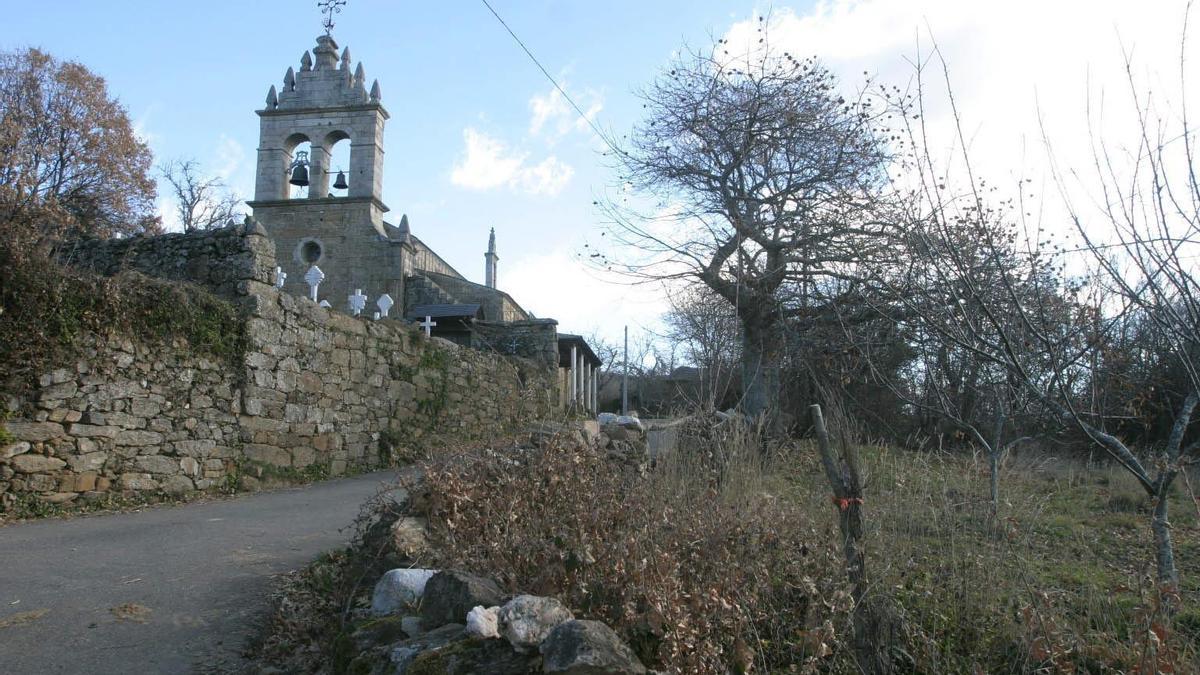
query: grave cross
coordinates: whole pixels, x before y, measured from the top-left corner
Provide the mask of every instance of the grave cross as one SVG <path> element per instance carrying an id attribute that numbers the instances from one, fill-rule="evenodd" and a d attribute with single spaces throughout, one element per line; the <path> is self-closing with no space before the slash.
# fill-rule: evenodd
<path id="1" fill-rule="evenodd" d="M 417 324 L 423 328 L 427 337 L 431 335 L 431 329 L 438 324 L 432 320 L 432 317 L 427 315 L 424 321 Z"/>
<path id="2" fill-rule="evenodd" d="M 288 274 L 282 271 L 282 268 L 277 266 L 274 271 L 274 286 L 278 289 L 282 289 Z"/>
<path id="3" fill-rule="evenodd" d="M 310 299 L 317 303 L 318 295 L 318 287 L 325 277 L 325 275 L 316 265 L 312 265 L 306 273 L 304 278 L 310 289 Z"/>
<path id="4" fill-rule="evenodd" d="M 362 311 L 366 305 L 367 297 L 361 293 L 361 289 L 356 289 L 356 293 L 348 297 L 349 305 L 354 316 L 358 316 Z"/>
<path id="5" fill-rule="evenodd" d="M 390 295 L 385 293 L 377 299 L 377 308 L 378 306 L 380 317 L 387 318 L 390 310 L 394 304 L 394 302 Z"/>

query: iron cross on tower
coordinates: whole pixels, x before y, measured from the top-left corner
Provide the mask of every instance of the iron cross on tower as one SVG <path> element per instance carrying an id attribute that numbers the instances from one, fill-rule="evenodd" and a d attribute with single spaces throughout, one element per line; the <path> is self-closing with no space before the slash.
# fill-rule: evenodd
<path id="1" fill-rule="evenodd" d="M 326 35 L 330 35 L 334 26 L 333 15 L 341 12 L 342 7 L 346 4 L 347 0 L 320 0 L 317 4 L 323 14 L 325 14 L 322 24 L 325 29 Z"/>

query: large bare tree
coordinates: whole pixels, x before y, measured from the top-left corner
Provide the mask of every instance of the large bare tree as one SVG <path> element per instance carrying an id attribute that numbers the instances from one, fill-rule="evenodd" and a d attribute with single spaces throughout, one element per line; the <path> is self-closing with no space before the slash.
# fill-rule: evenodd
<path id="1" fill-rule="evenodd" d="M 240 222 L 243 216 L 241 198 L 235 193 L 218 177 L 205 175 L 197 160 L 173 160 L 160 166 L 159 173 L 170 187 L 175 207 L 175 213 L 184 231 L 207 230 L 224 226 L 231 222 Z"/>
<path id="2" fill-rule="evenodd" d="M 645 118 L 617 154 L 623 187 L 620 194 L 602 203 L 617 241 L 625 245 L 608 264 L 628 274 L 654 280 L 677 279 L 704 284 L 732 306 L 740 324 L 745 411 L 756 416 L 777 408 L 785 349 L 785 326 L 803 326 L 803 320 L 828 314 L 838 295 L 846 286 L 823 281 L 856 277 L 855 263 L 881 250 L 883 227 L 867 215 L 885 179 L 889 150 L 880 125 L 886 112 L 873 110 L 868 100 L 845 98 L 832 74 L 815 60 L 772 50 L 762 28 L 760 47 L 743 56 L 731 56 L 723 40 L 704 51 L 684 51 L 644 93 Z"/>
<path id="3" fill-rule="evenodd" d="M 33 240 L 84 235 L 109 237 L 159 229 L 154 212 L 155 187 L 149 173 L 153 159 L 149 147 L 136 136 L 124 107 L 108 93 L 104 80 L 77 62 L 61 62 L 36 48 L 0 53 L 0 220 L 12 227 L 25 224 Z"/>

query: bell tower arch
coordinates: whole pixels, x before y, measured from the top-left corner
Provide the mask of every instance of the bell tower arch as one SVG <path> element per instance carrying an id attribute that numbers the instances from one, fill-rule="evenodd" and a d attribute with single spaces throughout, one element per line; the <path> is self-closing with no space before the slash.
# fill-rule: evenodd
<path id="1" fill-rule="evenodd" d="M 302 271 L 312 264 L 314 242 L 320 245 L 320 267 L 326 275 L 321 294 L 338 307 L 355 288 L 372 288 L 372 293 L 396 292 L 394 285 L 379 278 L 399 276 L 381 270 L 400 267 L 396 252 L 388 253 L 389 230 L 395 230 L 382 219 L 389 208 L 382 202 L 383 134 L 389 115 L 382 104 L 378 80 L 368 86 L 361 62 L 352 70 L 349 48 L 341 50 L 331 35 L 318 36 L 314 49 L 302 53 L 298 69 L 288 67 L 281 88 L 269 87 L 264 108 L 257 110 L 260 126 L 254 201 L 247 202 L 276 245 L 277 260 L 289 273 L 284 290 L 306 296 Z M 340 142 L 349 142 L 349 165 L 331 166 L 331 149 Z M 292 186 L 307 188 L 293 192 Z"/>

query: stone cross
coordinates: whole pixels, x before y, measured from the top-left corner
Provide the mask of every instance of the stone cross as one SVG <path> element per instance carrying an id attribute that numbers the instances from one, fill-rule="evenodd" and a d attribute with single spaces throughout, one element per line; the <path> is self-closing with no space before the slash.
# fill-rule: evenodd
<path id="1" fill-rule="evenodd" d="M 356 289 L 356 293 L 348 297 L 349 305 L 353 315 L 358 316 L 366 306 L 367 297 L 361 293 L 361 289 Z"/>
<path id="2" fill-rule="evenodd" d="M 325 277 L 325 275 L 315 264 L 309 268 L 304 277 L 310 288 L 310 299 L 317 303 L 318 295 L 318 287 Z"/>
<path id="3" fill-rule="evenodd" d="M 431 329 L 438 324 L 432 320 L 432 317 L 427 315 L 424 321 L 417 324 L 423 328 L 427 337 L 431 335 Z"/>
<path id="4" fill-rule="evenodd" d="M 320 307 L 330 309 L 328 308 L 332 308 L 332 305 L 327 301 L 329 300 L 321 300 L 319 304 Z"/>
<path id="5" fill-rule="evenodd" d="M 385 319 L 388 315 L 390 310 L 394 304 L 394 302 L 390 295 L 385 293 L 377 299 L 377 306 L 379 310 L 379 314 Z"/>
<path id="6" fill-rule="evenodd" d="M 288 275 L 282 271 L 282 268 L 277 266 L 274 271 L 274 287 L 281 290 L 283 286 Z"/>
<path id="7" fill-rule="evenodd" d="M 376 311 L 373 316 L 374 320 L 378 321 L 381 317 L 380 312 Z"/>

